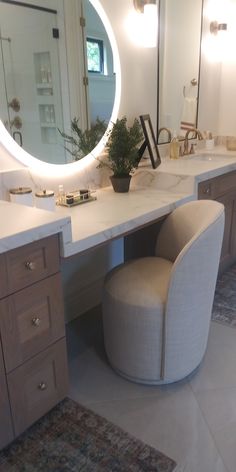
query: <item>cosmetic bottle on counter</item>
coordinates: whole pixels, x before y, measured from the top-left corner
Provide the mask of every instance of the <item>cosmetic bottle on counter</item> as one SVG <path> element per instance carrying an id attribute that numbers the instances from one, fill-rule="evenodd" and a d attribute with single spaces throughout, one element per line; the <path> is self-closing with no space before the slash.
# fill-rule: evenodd
<path id="1" fill-rule="evenodd" d="M 214 147 L 214 139 L 212 133 L 209 131 L 207 131 L 206 134 L 205 145 L 207 150 L 212 150 Z"/>
<path id="2" fill-rule="evenodd" d="M 173 132 L 173 137 L 171 142 L 170 143 L 170 158 L 173 159 L 178 159 L 179 157 L 179 149 L 180 145 L 178 139 L 176 131 Z"/>
<path id="3" fill-rule="evenodd" d="M 65 202 L 65 193 L 63 184 L 61 184 L 58 186 L 57 203 L 58 204 L 64 204 Z"/>

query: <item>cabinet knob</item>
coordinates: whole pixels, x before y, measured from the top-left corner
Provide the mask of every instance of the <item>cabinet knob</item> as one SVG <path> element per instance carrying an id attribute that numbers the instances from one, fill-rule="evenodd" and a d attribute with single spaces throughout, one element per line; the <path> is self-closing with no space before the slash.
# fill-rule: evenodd
<path id="1" fill-rule="evenodd" d="M 204 193 L 208 195 L 209 193 L 210 195 L 210 187 L 207 187 L 204 191 Z"/>
<path id="2" fill-rule="evenodd" d="M 33 326 L 38 327 L 39 326 L 41 322 L 40 318 L 36 317 L 32 318 L 32 325 L 35 325 Z"/>
<path id="3" fill-rule="evenodd" d="M 46 390 L 47 386 L 48 385 L 44 382 L 40 382 L 38 386 L 38 389 L 42 391 L 45 390 Z"/>
<path id="4" fill-rule="evenodd" d="M 35 263 L 31 261 L 26 261 L 25 264 L 25 268 L 28 270 L 33 271 L 35 268 Z"/>

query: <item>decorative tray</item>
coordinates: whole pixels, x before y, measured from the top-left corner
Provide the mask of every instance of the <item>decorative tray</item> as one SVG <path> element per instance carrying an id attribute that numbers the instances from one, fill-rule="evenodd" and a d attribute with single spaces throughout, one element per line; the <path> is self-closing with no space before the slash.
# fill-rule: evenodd
<path id="1" fill-rule="evenodd" d="M 72 207 L 86 203 L 97 200 L 97 197 L 95 196 L 89 196 L 88 198 L 79 200 L 72 203 L 67 203 L 65 198 L 65 200 L 58 203 L 59 206 Z"/>

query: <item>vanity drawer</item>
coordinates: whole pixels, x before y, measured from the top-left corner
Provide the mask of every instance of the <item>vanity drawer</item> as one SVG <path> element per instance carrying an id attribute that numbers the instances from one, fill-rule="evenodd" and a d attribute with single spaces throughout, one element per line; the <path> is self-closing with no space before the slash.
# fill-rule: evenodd
<path id="1" fill-rule="evenodd" d="M 203 182 L 199 183 L 198 190 L 198 199 L 215 199 L 222 196 L 232 190 L 236 190 L 236 172 L 234 171 L 229 173 L 213 178 Z"/>
<path id="2" fill-rule="evenodd" d="M 0 299 L 5 296 L 7 295 L 8 291 L 7 285 L 6 268 L 6 261 L 5 254 L 0 254 Z"/>
<path id="3" fill-rule="evenodd" d="M 42 239 L 10 251 L 5 256 L 5 261 L 7 273 L 8 290 L 8 294 L 12 293 L 47 277 L 59 271 L 59 248 L 58 235 L 54 235 L 47 238 Z"/>
<path id="4" fill-rule="evenodd" d="M 14 436 L 13 435 L 12 421 L 11 417 L 10 406 L 8 398 L 7 386 L 6 382 L 4 366 L 1 346 L 0 342 L 0 449 L 6 446 L 9 442 L 13 440 Z"/>
<path id="5" fill-rule="evenodd" d="M 15 434 L 18 435 L 24 431 L 25 429 L 48 411 L 66 396 L 68 385 L 66 346 L 65 338 L 59 341 L 12 372 L 7 377 Z"/>
<path id="6" fill-rule="evenodd" d="M 0 301 L 0 326 L 6 371 L 9 372 L 51 344 L 65 335 L 64 316 L 61 282 L 60 273 L 18 292 Z"/>
<path id="7" fill-rule="evenodd" d="M 198 198 L 201 199 L 213 199 L 213 190 L 211 181 L 204 181 L 206 182 L 201 182 L 198 187 Z"/>

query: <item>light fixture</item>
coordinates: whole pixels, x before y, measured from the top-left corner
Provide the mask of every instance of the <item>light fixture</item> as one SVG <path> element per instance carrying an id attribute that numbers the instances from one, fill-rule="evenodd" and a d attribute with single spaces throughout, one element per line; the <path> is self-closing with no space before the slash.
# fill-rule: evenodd
<path id="1" fill-rule="evenodd" d="M 210 31 L 211 33 L 216 35 L 217 34 L 219 33 L 217 32 L 223 31 L 227 31 L 227 23 L 219 23 L 216 21 L 212 21 L 210 24 Z"/>
<path id="2" fill-rule="evenodd" d="M 158 23 L 157 14 L 157 7 L 156 0 L 133 0 L 134 7 L 137 12 L 141 14 L 142 20 L 140 25 L 141 31 L 139 33 L 142 38 L 142 44 L 144 47 L 151 48 L 156 47 L 157 43 L 157 27 Z"/>
<path id="3" fill-rule="evenodd" d="M 137 11 L 141 13 L 144 13 L 144 6 L 147 5 L 156 5 L 156 1 L 154 0 L 133 0 L 134 6 Z"/>

